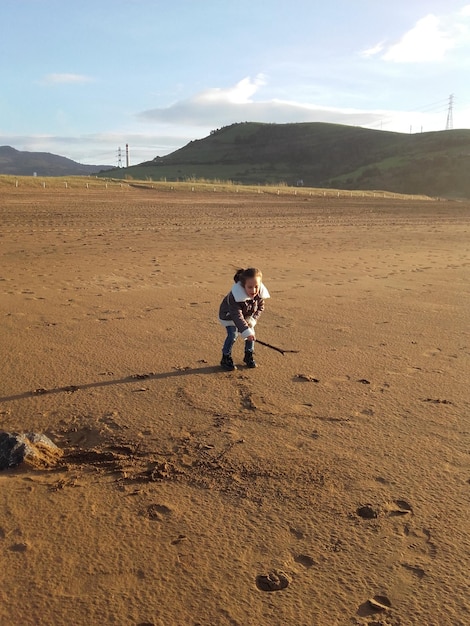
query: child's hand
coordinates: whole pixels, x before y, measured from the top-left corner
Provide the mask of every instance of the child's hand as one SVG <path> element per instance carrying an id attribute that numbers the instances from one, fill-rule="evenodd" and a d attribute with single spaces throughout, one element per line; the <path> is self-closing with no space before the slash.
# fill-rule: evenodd
<path id="1" fill-rule="evenodd" d="M 245 319 L 245 320 L 249 327 L 253 329 L 256 324 L 256 320 L 251 316 L 250 316 Z"/>
<path id="2" fill-rule="evenodd" d="M 255 341 L 255 336 L 253 335 L 251 335 L 247 337 L 244 339 L 247 341 Z"/>

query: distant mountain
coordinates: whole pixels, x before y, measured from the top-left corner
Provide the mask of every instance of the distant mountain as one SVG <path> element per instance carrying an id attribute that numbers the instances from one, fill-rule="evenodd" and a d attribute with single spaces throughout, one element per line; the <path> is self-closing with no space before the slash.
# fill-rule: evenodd
<path id="1" fill-rule="evenodd" d="M 272 124 L 246 122 L 231 125 L 214 131 L 206 138 L 192 142 L 170 154 L 136 166 L 108 171 L 106 175 L 121 178 L 183 180 L 202 178 L 213 180 L 227 180 L 247 184 L 282 184 L 345 189 L 384 190 L 403 193 L 448 197 L 470 197 L 470 130 L 454 130 L 413 134 L 404 134 L 342 125 L 318 123 Z"/>
<path id="2" fill-rule="evenodd" d="M 9 146 L 0 146 L 0 174 L 6 175 L 29 176 L 36 174 L 40 176 L 88 175 L 97 173 L 103 170 L 112 169 L 111 166 L 99 165 L 83 165 L 64 157 L 44 152 L 35 152 L 19 151 Z"/>

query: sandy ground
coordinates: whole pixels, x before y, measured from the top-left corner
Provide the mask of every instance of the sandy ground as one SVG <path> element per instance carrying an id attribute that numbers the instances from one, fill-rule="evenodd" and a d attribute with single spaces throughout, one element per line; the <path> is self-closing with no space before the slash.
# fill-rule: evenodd
<path id="1" fill-rule="evenodd" d="M 21 190 L 0 191 L 0 296 L 1 332 L 0 425 L 6 431 L 47 433 L 64 451 L 63 465 L 51 471 L 13 469 L 0 472 L 0 624 L 33 625 L 275 626 L 279 625 L 462 626 L 470 624 L 469 574 L 470 326 L 470 204 L 369 199 L 334 200 L 245 194 L 158 192 L 154 190 Z M 224 332 L 216 320 L 219 301 L 231 288 L 234 268 L 259 265 L 272 296 L 257 327 L 258 339 L 299 353 L 282 353 L 257 345 L 255 371 L 242 367 L 243 348 L 239 339 L 233 354 L 240 368 L 231 374 L 218 368 Z M 389 609 L 368 603 L 373 597 Z"/>

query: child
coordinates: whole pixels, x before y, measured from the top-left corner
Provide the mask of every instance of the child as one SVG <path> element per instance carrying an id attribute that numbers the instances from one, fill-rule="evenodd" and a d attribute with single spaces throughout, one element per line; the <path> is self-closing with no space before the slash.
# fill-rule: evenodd
<path id="1" fill-rule="evenodd" d="M 227 336 L 223 345 L 221 365 L 224 370 L 231 371 L 236 369 L 231 356 L 232 348 L 239 334 L 245 341 L 245 352 L 244 361 L 248 368 L 256 368 L 256 363 L 253 358 L 255 337 L 254 327 L 264 308 L 264 300 L 270 297 L 268 290 L 262 283 L 262 272 L 257 268 L 238 269 L 234 277 L 235 284 L 230 292 L 222 301 L 219 311 L 219 322 L 226 327 Z"/>

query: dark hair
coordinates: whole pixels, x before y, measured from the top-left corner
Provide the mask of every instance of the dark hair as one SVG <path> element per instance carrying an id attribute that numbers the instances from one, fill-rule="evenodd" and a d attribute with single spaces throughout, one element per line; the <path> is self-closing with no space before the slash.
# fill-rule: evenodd
<path id="1" fill-rule="evenodd" d="M 246 279 L 260 277 L 262 280 L 262 273 L 259 269 L 251 267 L 246 269 L 238 269 L 234 277 L 234 282 L 240 282 L 244 287 Z"/>

